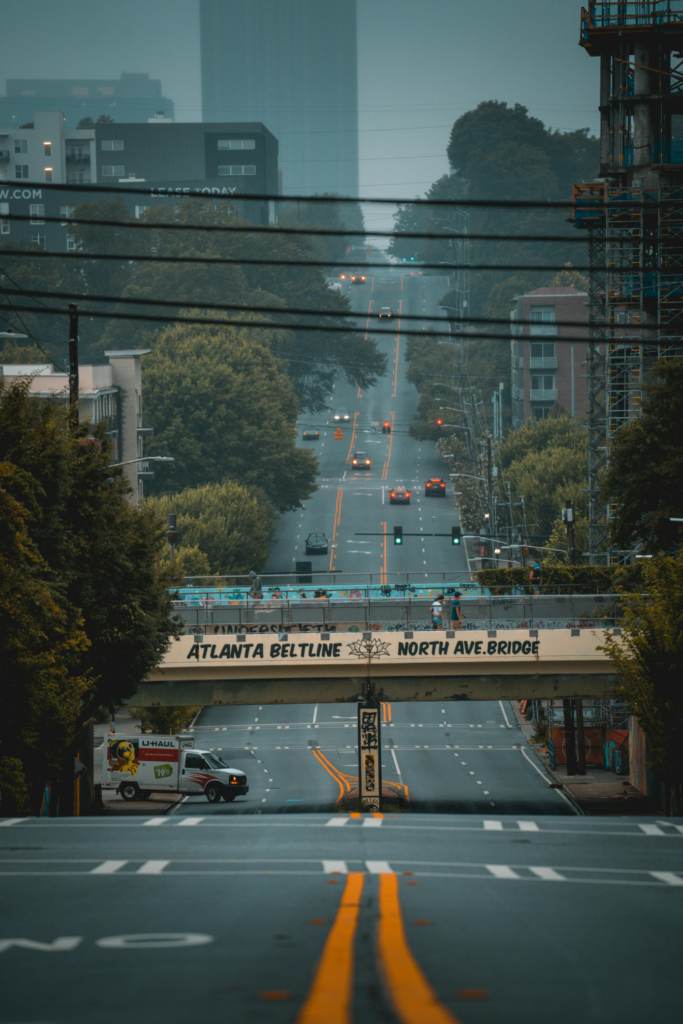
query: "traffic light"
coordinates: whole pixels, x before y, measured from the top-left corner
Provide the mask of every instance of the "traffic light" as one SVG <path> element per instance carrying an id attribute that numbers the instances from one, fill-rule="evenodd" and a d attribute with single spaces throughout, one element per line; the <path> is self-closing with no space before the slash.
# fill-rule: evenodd
<path id="1" fill-rule="evenodd" d="M 437 418 L 436 420 L 436 424 L 439 428 L 443 426 L 443 419 L 441 418 Z"/>
<path id="2" fill-rule="evenodd" d="M 403 539 L 403 531 L 401 526 L 396 526 L 393 528 L 394 542 L 395 545 L 402 545 Z"/>
<path id="3" fill-rule="evenodd" d="M 461 544 L 462 535 L 462 531 L 460 526 L 453 526 L 451 532 L 452 541 L 452 545 L 456 546 Z"/>

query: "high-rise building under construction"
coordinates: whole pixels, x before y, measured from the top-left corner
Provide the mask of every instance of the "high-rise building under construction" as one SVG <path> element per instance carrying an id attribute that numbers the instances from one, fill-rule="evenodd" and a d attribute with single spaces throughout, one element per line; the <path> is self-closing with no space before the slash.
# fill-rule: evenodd
<path id="1" fill-rule="evenodd" d="M 283 193 L 292 195 L 330 192 L 358 196 L 357 0 L 200 0 L 203 121 L 262 122 L 278 138 Z"/>
<path id="2" fill-rule="evenodd" d="M 574 218 L 576 225 L 589 231 L 588 370 L 589 549 L 591 565 L 619 561 L 628 554 L 609 548 L 609 520 L 614 511 L 600 496 L 601 477 L 608 463 L 611 440 L 616 430 L 640 413 L 642 388 L 659 356 L 683 355 L 683 19 L 683 0 L 588 0 L 588 8 L 581 11 L 581 45 L 600 61 L 600 177 L 574 186 Z"/>

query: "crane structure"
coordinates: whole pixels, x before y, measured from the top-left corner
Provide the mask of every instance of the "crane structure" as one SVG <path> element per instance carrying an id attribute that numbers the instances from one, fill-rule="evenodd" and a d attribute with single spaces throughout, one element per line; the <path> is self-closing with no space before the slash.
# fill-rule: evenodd
<path id="1" fill-rule="evenodd" d="M 589 0 L 587 9 L 582 9 L 580 43 L 589 55 L 600 58 L 600 168 L 598 177 L 574 185 L 574 225 L 589 232 L 588 374 L 588 500 L 590 565 L 622 561 L 629 553 L 610 549 L 609 528 L 614 509 L 601 498 L 601 480 L 609 461 L 610 442 L 618 429 L 640 414 L 642 389 L 658 357 L 680 355 L 683 338 L 683 0 Z"/>

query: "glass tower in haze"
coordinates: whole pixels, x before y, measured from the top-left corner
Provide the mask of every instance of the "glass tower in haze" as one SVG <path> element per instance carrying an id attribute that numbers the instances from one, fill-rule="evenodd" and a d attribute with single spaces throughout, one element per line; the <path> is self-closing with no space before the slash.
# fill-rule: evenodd
<path id="1" fill-rule="evenodd" d="M 261 122 L 278 138 L 283 194 L 337 193 L 358 196 L 358 113 L 356 0 L 200 0 L 203 120 L 210 122 Z"/>

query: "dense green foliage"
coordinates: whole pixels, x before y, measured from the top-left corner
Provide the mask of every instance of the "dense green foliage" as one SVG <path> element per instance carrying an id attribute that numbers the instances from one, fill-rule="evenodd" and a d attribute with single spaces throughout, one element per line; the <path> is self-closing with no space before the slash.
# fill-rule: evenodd
<path id="1" fill-rule="evenodd" d="M 639 592 L 643 586 L 643 579 L 641 563 L 631 566 L 543 566 L 543 593 L 616 594 L 627 592 Z M 475 576 L 481 585 L 490 588 L 492 595 L 502 595 L 511 592 L 513 588 L 522 588 L 528 593 L 533 593 L 533 587 L 529 585 L 529 568 L 522 567 L 509 569 L 484 569 L 477 572 Z"/>
<path id="2" fill-rule="evenodd" d="M 251 570 L 260 571 L 267 561 L 274 531 L 273 507 L 264 498 L 260 501 L 245 488 L 231 481 L 218 484 L 210 484 L 151 499 L 147 503 L 155 513 L 164 518 L 171 512 L 176 513 L 180 548 L 177 569 L 179 575 L 195 575 L 192 569 L 208 566 L 209 573 L 217 575 L 246 574 Z M 198 565 L 197 552 L 202 553 L 207 562 Z"/>
<path id="3" fill-rule="evenodd" d="M 670 517 L 683 517 L 683 359 L 662 360 L 654 368 L 655 380 L 645 385 L 642 416 L 621 429 L 613 437 L 610 455 L 610 467 L 604 481 L 603 497 L 616 505 L 616 513 L 611 522 L 613 542 L 623 549 L 630 548 L 636 540 L 642 541 L 646 551 L 654 552 L 679 548 L 683 537 L 683 523 L 670 522 Z"/>
<path id="4" fill-rule="evenodd" d="M 177 326 L 168 328 L 157 340 L 154 353 L 143 360 L 143 390 L 146 414 L 156 431 L 147 446 L 146 453 L 170 455 L 176 460 L 163 475 L 163 490 L 182 489 L 228 478 L 261 489 L 279 511 L 296 507 L 314 491 L 317 462 L 312 452 L 296 447 L 294 430 L 299 406 L 282 365 L 262 343 L 262 333 L 249 328 L 246 320 L 244 328 L 195 327 Z"/>
<path id="5" fill-rule="evenodd" d="M 128 710 L 133 717 L 139 719 L 141 731 L 150 733 L 175 735 L 185 730 L 200 710 L 200 706 L 168 706 L 166 707 L 129 707 Z"/>
<path id="6" fill-rule="evenodd" d="M 602 648 L 616 665 L 622 680 L 616 694 L 625 700 L 630 713 L 638 719 L 648 738 L 648 766 L 653 775 L 665 785 L 665 811 L 676 816 L 683 812 L 683 553 L 675 558 L 660 556 L 642 566 L 642 593 L 622 594 L 622 635 L 618 638 L 606 632 Z"/>
<path id="7" fill-rule="evenodd" d="M 0 755 L 20 763 L 16 787 L 26 786 L 33 808 L 39 800 L 43 784 L 69 749 L 79 729 L 100 707 L 113 707 L 135 692 L 139 683 L 162 658 L 175 627 L 166 577 L 155 570 L 155 556 L 163 542 L 163 527 L 150 508 L 136 509 L 129 503 L 129 488 L 120 471 L 110 469 L 108 441 L 87 437 L 87 427 L 71 425 L 67 408 L 55 402 L 40 403 L 28 396 L 28 382 L 0 383 L 0 466 L 2 470 L 1 535 L 5 546 L 2 588 L 4 629 L 0 629 L 0 653 L 3 669 L 0 697 Z"/>

